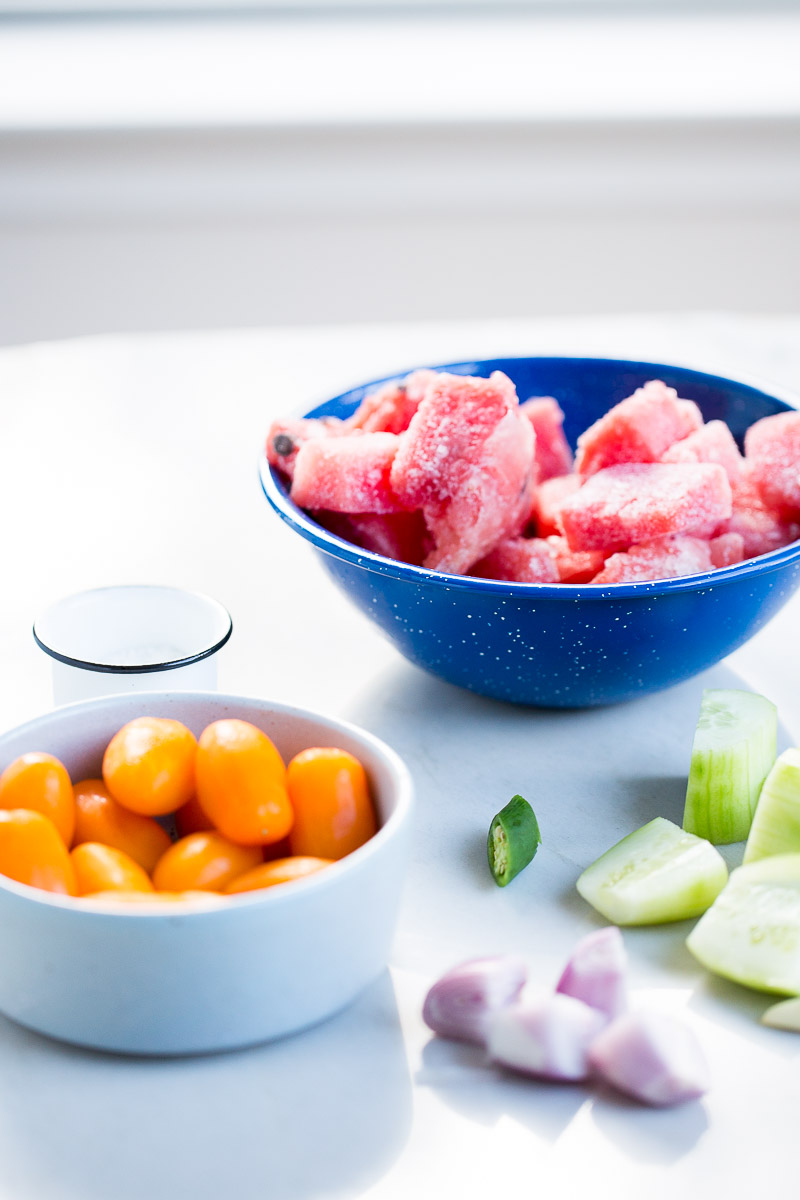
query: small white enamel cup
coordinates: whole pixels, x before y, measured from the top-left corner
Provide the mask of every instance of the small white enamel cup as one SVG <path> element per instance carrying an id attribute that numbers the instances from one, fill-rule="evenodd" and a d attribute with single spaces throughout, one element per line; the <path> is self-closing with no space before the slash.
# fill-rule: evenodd
<path id="1" fill-rule="evenodd" d="M 37 617 L 32 630 L 37 643 L 52 659 L 54 704 L 60 705 L 114 693 L 163 689 L 176 690 L 214 690 L 217 680 L 217 654 L 231 636 L 232 624 L 229 612 L 212 597 L 178 588 L 154 585 L 123 585 L 90 590 L 69 596 L 53 604 Z"/>
<path id="2" fill-rule="evenodd" d="M 0 878 L 0 1011 L 23 1025 L 56 1038 L 93 1048 L 137 1054 L 183 1054 L 225 1050 L 272 1039 L 316 1023 L 346 1006 L 386 965 L 397 915 L 408 850 L 412 789 L 409 774 L 398 756 L 380 740 L 355 726 L 266 701 L 206 693 L 144 693 L 113 696 L 57 709 L 0 737 L 0 771 L 20 754 L 35 750 L 53 753 L 65 763 L 74 781 L 98 775 L 105 744 L 124 723 L 142 714 L 180 719 L 198 735 L 212 720 L 233 716 L 252 722 L 269 735 L 286 760 L 310 745 L 334 745 L 355 754 L 366 767 L 379 815 L 379 832 L 360 849 L 305 880 L 225 899 L 213 907 L 105 910 Z"/>

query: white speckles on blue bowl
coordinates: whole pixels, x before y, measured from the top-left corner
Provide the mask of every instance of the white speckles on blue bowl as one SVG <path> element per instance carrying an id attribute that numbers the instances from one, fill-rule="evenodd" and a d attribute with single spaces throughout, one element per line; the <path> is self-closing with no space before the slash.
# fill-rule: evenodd
<path id="1" fill-rule="evenodd" d="M 442 574 L 373 555 L 326 531 L 292 503 L 280 478 L 261 460 L 261 478 L 266 497 L 279 516 L 316 547 L 332 580 L 379 626 L 407 659 L 452 683 L 502 700 L 542 707 L 583 707 L 623 700 L 672 685 L 703 670 L 736 649 L 768 621 L 800 585 L 800 542 L 735 566 L 705 574 L 676 579 L 608 586 L 517 584 Z M 725 419 L 739 440 L 752 422 L 792 406 L 783 399 L 747 384 L 680 367 L 606 359 L 522 358 L 449 365 L 437 369 L 486 375 L 502 369 L 514 381 L 521 401 L 532 395 L 554 394 L 565 411 L 565 429 L 571 440 L 612 406 L 650 378 L 659 378 L 698 403 L 706 419 Z M 347 416 L 381 381 L 372 381 L 330 401 L 308 414 Z"/>

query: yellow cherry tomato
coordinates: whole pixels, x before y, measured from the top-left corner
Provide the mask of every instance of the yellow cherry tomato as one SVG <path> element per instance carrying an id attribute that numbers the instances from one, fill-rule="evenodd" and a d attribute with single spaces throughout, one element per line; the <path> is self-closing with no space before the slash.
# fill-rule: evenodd
<path id="1" fill-rule="evenodd" d="M 287 767 L 287 787 L 295 818 L 289 837 L 291 854 L 337 860 L 357 849 L 375 834 L 377 825 L 365 771 L 361 763 L 352 755 L 340 749 L 325 747 L 314 747 L 302 751 L 293 758 Z"/>
<path id="2" fill-rule="evenodd" d="M 72 843 L 75 820 L 75 808 L 70 777 L 64 765 L 51 754 L 34 752 L 25 754 L 13 761 L 0 776 L 0 808 L 38 811 L 53 822 L 67 847 Z"/>
<path id="3" fill-rule="evenodd" d="M 280 840 L 288 834 L 294 818 L 285 783 L 285 766 L 275 746 L 263 732 L 248 722 L 236 719 L 223 719 L 208 725 L 199 738 L 196 767 L 197 797 L 202 807 L 217 829 L 232 841 L 245 845 L 266 845 Z"/>
<path id="4" fill-rule="evenodd" d="M 61 836 L 52 821 L 36 810 L 0 810 L 0 873 L 19 882 L 54 893 L 77 895 L 77 886 L 74 869 L 67 849 Z"/>
<path id="5" fill-rule="evenodd" d="M 86 842 L 75 847 L 71 853 L 79 896 L 100 891 L 119 890 L 126 891 L 153 892 L 153 885 L 148 875 L 139 864 L 121 850 L 98 843 Z"/>
<path id="6" fill-rule="evenodd" d="M 235 894 L 267 888 L 301 879 L 315 873 L 331 864 L 331 860 L 307 856 L 295 856 L 267 862 L 248 871 L 231 882 L 225 889 L 226 894 Z"/>
<path id="7" fill-rule="evenodd" d="M 188 835 L 172 845 L 159 861 L 153 874 L 153 883 L 158 892 L 182 892 L 194 890 L 222 891 L 234 879 L 263 861 L 262 848 L 237 845 L 216 831 L 206 831 Z"/>
<path id="8" fill-rule="evenodd" d="M 75 822 L 74 845 L 90 842 L 97 842 L 125 852 L 149 874 L 156 864 L 172 843 L 168 833 L 152 818 L 132 812 L 118 803 L 111 795 L 102 780 L 90 779 L 74 784 Z"/>
<path id="9" fill-rule="evenodd" d="M 197 742 L 191 731 L 179 721 L 166 718 L 140 717 L 128 723 L 114 735 L 105 751 L 102 770 L 104 783 L 113 797 L 123 806 L 138 814 L 154 816 L 172 812 L 184 805 L 193 795 Z"/>

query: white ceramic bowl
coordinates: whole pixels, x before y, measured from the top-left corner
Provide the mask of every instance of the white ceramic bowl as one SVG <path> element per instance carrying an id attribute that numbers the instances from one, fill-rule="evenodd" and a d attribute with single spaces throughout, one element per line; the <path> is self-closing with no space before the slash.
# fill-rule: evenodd
<path id="1" fill-rule="evenodd" d="M 402 761 L 383 742 L 354 726 L 271 702 L 213 693 L 142 693 L 106 697 L 58 709 L 0 736 L 0 770 L 25 751 L 47 751 L 62 759 L 74 780 L 99 775 L 103 751 L 111 736 L 127 721 L 144 714 L 180 719 L 197 734 L 214 719 L 235 716 L 251 722 L 268 734 L 286 759 L 311 745 L 335 745 L 357 755 L 368 772 L 379 815 L 380 831 L 357 851 L 310 878 L 261 892 L 242 894 L 208 909 L 101 910 L 0 877 L 0 1011 L 23 1025 L 56 1038 L 94 1048 L 137 1054 L 183 1054 L 224 1050 L 268 1040 L 310 1026 L 346 1006 L 386 965 L 397 913 L 408 848 L 412 783 Z"/>

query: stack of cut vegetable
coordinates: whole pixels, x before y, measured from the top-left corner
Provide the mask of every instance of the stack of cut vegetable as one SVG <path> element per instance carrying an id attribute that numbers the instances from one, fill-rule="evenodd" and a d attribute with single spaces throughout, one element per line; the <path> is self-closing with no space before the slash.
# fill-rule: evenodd
<path id="1" fill-rule="evenodd" d="M 606 918 L 618 925 L 646 925 L 702 916 L 687 940 L 687 947 L 708 970 L 751 988 L 793 997 L 769 1008 L 761 1019 L 777 1027 L 800 1030 L 800 750 L 789 749 L 776 758 L 777 711 L 763 696 L 736 690 L 706 690 L 703 695 L 700 717 L 694 739 L 682 829 L 660 816 L 626 837 L 585 870 L 577 882 L 578 892 Z M 743 865 L 730 874 L 715 845 L 745 840 Z"/>

